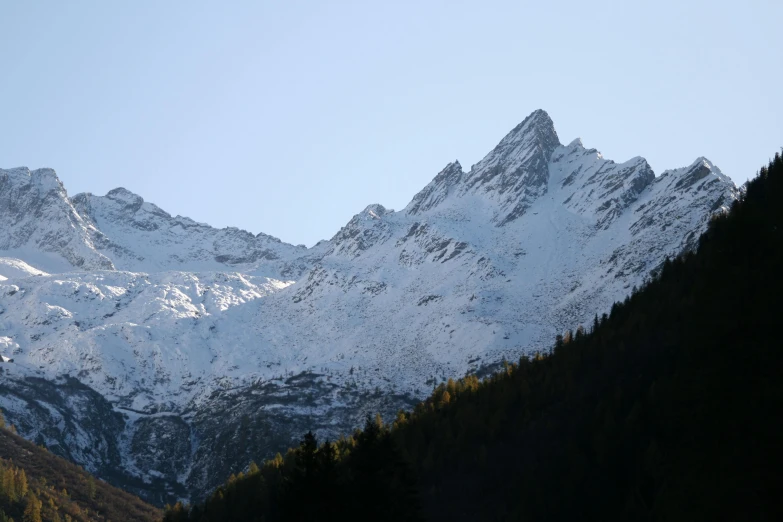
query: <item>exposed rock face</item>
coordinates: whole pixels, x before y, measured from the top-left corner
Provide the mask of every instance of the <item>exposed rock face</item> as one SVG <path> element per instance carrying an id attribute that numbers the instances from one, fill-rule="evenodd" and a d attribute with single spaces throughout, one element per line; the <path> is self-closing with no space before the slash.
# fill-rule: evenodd
<path id="1" fill-rule="evenodd" d="M 547 192 L 549 175 L 548 169 L 550 156 L 560 144 L 552 121 L 546 112 L 538 109 L 516 127 L 483 159 L 464 175 L 459 162 L 451 163 L 421 192 L 416 196 L 406 210 L 410 214 L 419 214 L 436 208 L 450 194 L 454 199 L 472 195 L 477 196 L 493 205 L 492 222 L 502 225 L 519 218 L 536 199 Z"/>
<path id="2" fill-rule="evenodd" d="M 427 394 L 435 383 L 549 346 L 557 332 L 589 321 L 650 276 L 666 258 L 692 247 L 714 213 L 724 211 L 739 194 L 730 179 L 704 158 L 656 177 L 644 158 L 614 163 L 576 140 L 562 147 L 548 114 L 537 110 L 509 133 L 491 153 L 465 173 L 458 161 L 449 164 L 399 213 L 373 204 L 352 218 L 333 238 L 308 249 L 237 229 L 218 229 L 167 213 L 123 188 L 99 197 L 82 193 L 70 199 L 52 171 L 0 170 L 0 252 L 7 258 L 0 258 L 0 355 L 15 361 L 1 364 L 0 406 L 25 436 L 43 443 L 111 481 L 159 503 L 176 496 L 202 495 L 232 472 L 285 448 L 312 427 L 322 436 L 334 437 L 358 425 L 365 411 L 391 414 Z"/>

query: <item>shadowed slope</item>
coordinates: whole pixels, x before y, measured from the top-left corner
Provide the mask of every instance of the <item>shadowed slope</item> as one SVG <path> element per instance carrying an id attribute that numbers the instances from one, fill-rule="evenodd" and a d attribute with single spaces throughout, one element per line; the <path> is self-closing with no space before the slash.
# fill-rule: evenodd
<path id="1" fill-rule="evenodd" d="M 138 498 L 93 477 L 77 466 L 25 440 L 6 429 L 0 429 L 0 470 L 3 476 L 3 487 L 0 493 L 0 511 L 17 520 L 23 520 L 23 513 L 30 509 L 31 495 L 40 503 L 40 510 L 44 521 L 67 520 L 66 515 L 73 520 L 84 521 L 152 521 L 160 519 L 161 514 L 159 510 L 145 503 Z M 25 494 L 21 495 L 21 486 L 17 484 L 14 488 L 9 488 L 9 482 L 5 478 L 14 474 L 18 483 L 22 474 L 26 483 Z"/>

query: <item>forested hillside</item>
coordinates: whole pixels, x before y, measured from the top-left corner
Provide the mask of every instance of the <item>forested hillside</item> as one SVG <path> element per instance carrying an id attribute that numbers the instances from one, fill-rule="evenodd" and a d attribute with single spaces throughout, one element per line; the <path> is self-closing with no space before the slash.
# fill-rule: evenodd
<path id="1" fill-rule="evenodd" d="M 191 509 L 178 505 L 168 511 L 167 520 L 450 520 L 783 520 L 779 495 L 783 476 L 781 417 L 783 413 L 783 343 L 780 339 L 783 281 L 783 160 L 778 156 L 752 181 L 728 214 L 714 219 L 695 251 L 664 263 L 650 282 L 602 317 L 557 339 L 551 351 L 506 365 L 505 371 L 481 383 L 474 376 L 443 384 L 411 413 L 400 413 L 392 427 L 370 419 L 364 430 L 340 441 L 319 445 L 309 433 L 298 448 L 231 479 L 205 502 Z"/>
<path id="2" fill-rule="evenodd" d="M 146 504 L 136 497 L 96 479 L 80 468 L 17 436 L 11 426 L 7 426 L 0 412 L 0 522 L 14 520 L 18 522 L 123 521 L 152 521 L 160 519 L 160 510 Z"/>

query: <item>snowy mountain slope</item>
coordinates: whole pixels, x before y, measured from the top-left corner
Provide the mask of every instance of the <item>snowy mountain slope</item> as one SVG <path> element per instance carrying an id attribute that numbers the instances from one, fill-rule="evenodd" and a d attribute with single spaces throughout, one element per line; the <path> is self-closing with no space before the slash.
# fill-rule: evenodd
<path id="1" fill-rule="evenodd" d="M 175 401 L 180 406 L 192 397 L 187 393 L 202 379 L 241 378 L 245 372 L 239 368 L 245 362 L 243 350 L 221 350 L 220 346 L 254 347 L 254 332 L 236 329 L 234 325 L 251 324 L 256 310 L 243 305 L 286 287 L 288 283 L 233 273 L 207 273 L 165 272 L 152 275 L 115 271 L 50 275 L 1 282 L 0 329 L 17 343 L 10 354 L 17 359 L 17 366 L 44 368 L 49 375 L 79 375 L 81 380 L 121 406 L 137 409 L 155 410 L 168 407 Z M 211 340 L 218 328 L 226 333 L 216 343 Z M 222 321 L 230 321 L 232 328 L 222 328 Z"/>
<path id="2" fill-rule="evenodd" d="M 92 243 L 91 236 L 96 232 L 73 207 L 68 199 L 63 186 L 52 169 L 40 169 L 31 171 L 25 167 L 6 170 L 0 169 L 0 243 L 0 252 L 5 252 L 10 257 L 18 257 L 41 269 L 48 271 L 58 271 L 73 268 L 88 270 L 114 268 L 110 260 L 98 252 Z"/>
<path id="3" fill-rule="evenodd" d="M 235 228 L 217 229 L 180 216 L 173 217 L 155 205 L 145 201 L 139 196 L 123 188 L 117 188 L 102 197 L 85 193 L 74 196 L 71 200 L 77 210 L 100 234 L 94 240 L 97 249 L 113 260 L 116 267 L 122 270 L 152 272 L 168 270 L 213 271 L 240 269 L 244 272 L 281 277 L 283 273 L 298 276 L 298 269 L 287 263 L 305 254 L 304 246 L 295 247 L 265 234 L 254 235 L 246 231 Z"/>
<path id="4" fill-rule="evenodd" d="M 0 404 L 25 435 L 57 448 L 96 471 L 120 467 L 119 483 L 153 499 L 162 482 L 172 495 L 201 494 L 239 467 L 284 447 L 311 426 L 331 437 L 353 428 L 364 410 L 390 413 L 427 393 L 434 383 L 550 346 L 556 333 L 591 320 L 648 278 L 666 258 L 693 246 L 714 212 L 723 212 L 738 195 L 732 182 L 705 158 L 657 177 L 642 157 L 616 164 L 576 140 L 561 146 L 549 115 L 537 110 L 506 136 L 492 152 L 465 173 L 458 162 L 450 163 L 401 212 L 370 204 L 332 237 L 309 250 L 234 229 L 220 230 L 169 214 L 122 188 L 100 197 L 82 193 L 69 199 L 52 173 L 45 176 L 50 189 L 30 188 L 34 176 L 16 168 L 1 187 L 27 198 L 21 207 L 0 191 L 0 223 L 13 232 L 1 249 L 33 266 L 7 275 L 18 259 L 0 265 L 0 355 L 15 358 L 4 373 L 10 385 Z M 108 403 L 119 423 L 104 433 L 84 416 L 86 396 L 102 412 Z M 73 388 L 78 400 L 69 398 L 69 378 L 97 393 L 93 396 Z M 64 451 L 74 445 L 117 449 L 100 452 Z M 36 417 L 24 412 L 36 404 Z"/>
<path id="5" fill-rule="evenodd" d="M 41 275 L 48 275 L 47 273 L 37 269 L 18 259 L 8 258 L 0 258 L 0 276 L 1 280 L 5 280 L 22 277 L 27 277 Z"/>

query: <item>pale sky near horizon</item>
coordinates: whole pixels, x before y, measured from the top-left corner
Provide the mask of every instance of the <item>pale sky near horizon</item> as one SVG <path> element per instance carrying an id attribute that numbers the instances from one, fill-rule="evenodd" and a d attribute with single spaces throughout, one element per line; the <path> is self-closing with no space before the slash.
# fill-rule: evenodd
<path id="1" fill-rule="evenodd" d="M 657 172 L 690 164 L 698 156 L 707 156 L 739 185 L 783 145 L 782 53 L 783 0 L 707 1 L 572 2 L 450 1 L 342 2 L 61 1 L 0 2 L 0 167 L 54 167 L 71 195 L 85 191 L 101 195 L 121 185 L 168 211 L 216 226 L 234 226 L 309 245 L 330 236 L 371 202 L 399 210 L 449 162 L 458 159 L 467 171 L 531 111 L 542 108 L 550 114 L 563 144 L 577 137 L 617 162 L 643 155 Z"/>

